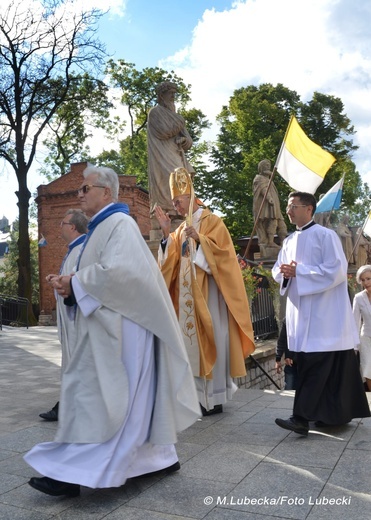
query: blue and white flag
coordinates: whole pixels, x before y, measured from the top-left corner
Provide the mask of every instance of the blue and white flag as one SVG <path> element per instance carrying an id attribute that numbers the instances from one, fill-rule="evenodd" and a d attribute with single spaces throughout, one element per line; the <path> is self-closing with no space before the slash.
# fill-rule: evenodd
<path id="1" fill-rule="evenodd" d="M 343 190 L 344 176 L 319 200 L 315 213 L 316 214 L 326 212 L 328 212 L 339 209 L 342 197 Z"/>
<path id="2" fill-rule="evenodd" d="M 47 242 L 44 236 L 41 233 L 41 237 L 39 241 L 38 240 L 38 245 L 39 247 L 43 247 L 47 245 Z"/>

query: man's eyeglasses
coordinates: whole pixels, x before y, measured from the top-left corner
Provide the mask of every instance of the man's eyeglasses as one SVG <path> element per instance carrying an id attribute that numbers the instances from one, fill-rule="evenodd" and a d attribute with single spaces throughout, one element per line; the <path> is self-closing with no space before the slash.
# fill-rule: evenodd
<path id="1" fill-rule="evenodd" d="M 106 188 L 106 186 L 96 185 L 91 185 L 87 184 L 85 185 L 84 185 L 80 188 L 77 191 L 78 195 L 79 194 L 83 193 L 84 194 L 88 193 L 91 189 L 91 188 L 95 187 L 102 188 Z"/>
<path id="2" fill-rule="evenodd" d="M 73 223 L 69 222 L 67 222 L 61 221 L 60 226 L 67 225 L 75 225 Z"/>
<path id="3" fill-rule="evenodd" d="M 299 205 L 291 204 L 286 207 L 286 212 L 291 210 L 295 210 L 299 207 L 306 207 L 309 205 Z"/>

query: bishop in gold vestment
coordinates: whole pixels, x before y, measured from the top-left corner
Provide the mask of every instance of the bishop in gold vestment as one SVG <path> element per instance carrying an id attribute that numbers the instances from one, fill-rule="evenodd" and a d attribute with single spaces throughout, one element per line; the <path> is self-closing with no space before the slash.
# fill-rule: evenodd
<path id="1" fill-rule="evenodd" d="M 172 299 L 180 324 L 195 379 L 199 402 L 207 413 L 231 398 L 237 388 L 232 379 L 246 375 L 245 360 L 255 349 L 249 306 L 239 265 L 230 235 L 222 220 L 208 209 L 202 208 L 194 195 L 190 177 L 184 168 L 178 168 L 170 175 L 170 187 L 174 206 L 181 216 L 191 215 L 174 232 L 170 233 L 170 218 L 158 206 L 155 211 L 164 236 L 160 246 L 158 260 Z"/>

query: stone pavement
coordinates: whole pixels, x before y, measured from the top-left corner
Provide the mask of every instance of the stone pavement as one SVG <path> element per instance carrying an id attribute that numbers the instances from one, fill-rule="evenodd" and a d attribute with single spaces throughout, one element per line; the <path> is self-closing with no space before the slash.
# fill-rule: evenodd
<path id="1" fill-rule="evenodd" d="M 37 443 L 53 439 L 56 424 L 42 421 L 37 414 L 51 408 L 58 399 L 60 351 L 55 327 L 35 327 L 27 330 L 5 327 L 0 333 L 0 369 L 1 373 L 0 426 L 0 520 L 191 520 L 196 519 L 219 520 L 264 520 L 285 519 L 310 520 L 371 518 L 371 419 L 355 420 L 345 427 L 318 430 L 313 427 L 307 438 L 280 429 L 273 423 L 276 417 L 289 417 L 292 408 L 293 392 L 239 389 L 232 402 L 228 403 L 223 414 L 204 418 L 179 435 L 177 449 L 181 465 L 181 471 L 163 478 L 133 479 L 120 488 L 93 490 L 83 487 L 80 498 L 51 497 L 35 491 L 26 482 L 36 473 L 23 460 L 22 455 Z"/>

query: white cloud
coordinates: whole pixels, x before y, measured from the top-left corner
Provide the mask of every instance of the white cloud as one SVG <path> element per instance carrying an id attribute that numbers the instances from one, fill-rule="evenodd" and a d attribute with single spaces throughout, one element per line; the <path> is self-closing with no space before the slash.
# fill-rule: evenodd
<path id="1" fill-rule="evenodd" d="M 371 8 L 367 0 L 354 0 L 350 8 L 348 0 L 261 0 L 237 1 L 230 10 L 221 12 L 207 10 L 193 31 L 192 40 L 188 46 L 160 63 L 162 67 L 173 70 L 192 86 L 192 102 L 206 113 L 210 120 L 214 120 L 223 105 L 227 104 L 235 89 L 253 84 L 270 83 L 274 84 L 281 83 L 288 88 L 297 92 L 303 101 L 310 99 L 315 91 L 339 97 L 344 102 L 344 111 L 349 117 L 357 132 L 353 142 L 360 147 L 353 158 L 364 180 L 371 181 L 371 151 L 369 146 L 371 131 L 371 104 L 370 100 L 371 70 L 371 38 L 369 28 Z"/>

